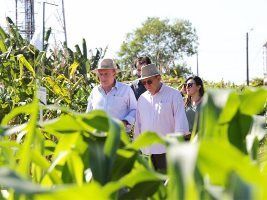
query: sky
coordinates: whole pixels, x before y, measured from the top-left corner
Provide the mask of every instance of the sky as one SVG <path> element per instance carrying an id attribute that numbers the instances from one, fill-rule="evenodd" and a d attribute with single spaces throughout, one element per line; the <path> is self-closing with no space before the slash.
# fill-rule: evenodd
<path id="1" fill-rule="evenodd" d="M 125 38 L 127 33 L 132 32 L 138 27 L 149 17 L 159 17 L 162 19 L 182 19 L 189 20 L 196 31 L 199 38 L 199 51 L 198 56 L 199 76 L 205 80 L 217 82 L 223 80 L 241 84 L 246 82 L 246 33 L 248 33 L 249 39 L 249 73 L 250 79 L 258 77 L 263 78 L 263 73 L 266 72 L 266 59 L 263 46 L 267 41 L 267 0 L 163 0 L 102 0 L 93 1 L 71 0 L 65 0 L 65 9 L 68 46 L 73 48 L 75 44 L 81 44 L 83 38 L 85 38 L 88 48 L 92 49 L 100 47 L 104 48 L 108 45 L 107 57 L 111 57 L 115 58 L 120 46 Z M 0 23 L 3 24 L 4 17 L 11 14 L 11 6 L 7 5 L 10 0 L 0 0 L 0 5 L 5 5 L 0 7 Z M 196 70 L 197 60 L 196 55 L 186 59 L 191 70 L 196 74 Z M 46 0 L 59 5 L 62 0 Z M 47 10 L 53 11 L 55 6 L 51 6 L 47 5 Z M 36 12 L 42 12 L 38 9 Z"/>

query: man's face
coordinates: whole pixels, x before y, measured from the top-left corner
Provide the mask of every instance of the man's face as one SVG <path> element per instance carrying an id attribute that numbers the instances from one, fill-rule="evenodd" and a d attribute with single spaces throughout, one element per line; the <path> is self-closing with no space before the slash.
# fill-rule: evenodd
<path id="1" fill-rule="evenodd" d="M 151 94 L 156 94 L 154 93 L 158 92 L 158 90 L 160 86 L 161 76 L 159 75 L 151 77 L 150 77 L 146 79 L 142 80 L 142 83 L 145 87 Z"/>
<path id="2" fill-rule="evenodd" d="M 141 76 L 141 68 L 147 64 L 145 63 L 136 62 L 138 63 L 136 64 L 137 70 L 137 75 L 139 79 Z"/>
<path id="3" fill-rule="evenodd" d="M 116 74 L 116 71 L 113 69 L 99 69 L 97 73 L 98 76 L 100 81 L 101 86 L 106 87 L 112 86 L 114 83 L 115 78 Z"/>

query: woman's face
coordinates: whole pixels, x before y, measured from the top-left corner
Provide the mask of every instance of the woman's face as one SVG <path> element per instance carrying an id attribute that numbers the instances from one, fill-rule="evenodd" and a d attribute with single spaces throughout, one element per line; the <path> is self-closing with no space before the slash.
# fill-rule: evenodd
<path id="1" fill-rule="evenodd" d="M 197 85 L 196 84 L 194 80 L 193 79 L 189 79 L 186 83 L 186 91 L 189 96 L 194 96 L 195 94 L 199 94 L 199 90 L 201 86 Z"/>

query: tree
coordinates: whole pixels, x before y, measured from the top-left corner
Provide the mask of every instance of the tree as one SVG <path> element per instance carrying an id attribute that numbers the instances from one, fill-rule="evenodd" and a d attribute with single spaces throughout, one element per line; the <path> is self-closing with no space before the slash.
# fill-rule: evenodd
<path id="1" fill-rule="evenodd" d="M 184 55 L 189 56 L 194 55 L 197 51 L 198 41 L 197 43 L 198 38 L 196 34 L 196 30 L 194 29 L 189 21 L 176 19 L 172 21 L 168 19 L 161 20 L 160 18 L 155 17 L 153 18 L 149 18 L 138 28 L 131 33 L 128 33 L 125 40 L 121 46 L 120 50 L 118 54 L 121 66 L 127 66 L 133 63 L 133 59 L 139 56 L 144 55 L 149 55 L 153 61 L 159 66 L 165 68 L 166 71 L 171 67 L 184 66 L 183 61 Z"/>

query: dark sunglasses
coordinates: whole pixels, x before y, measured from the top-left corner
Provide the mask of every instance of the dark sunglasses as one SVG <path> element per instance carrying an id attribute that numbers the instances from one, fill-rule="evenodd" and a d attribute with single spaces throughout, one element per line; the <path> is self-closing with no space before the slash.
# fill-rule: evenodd
<path id="1" fill-rule="evenodd" d="M 153 81 L 151 78 L 150 80 L 144 81 L 142 81 L 142 83 L 145 87 L 146 84 L 151 85 Z"/>
<path id="2" fill-rule="evenodd" d="M 185 82 L 184 87 L 192 88 L 190 87 L 192 87 L 194 83 L 190 83 L 186 84 Z"/>

